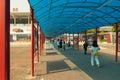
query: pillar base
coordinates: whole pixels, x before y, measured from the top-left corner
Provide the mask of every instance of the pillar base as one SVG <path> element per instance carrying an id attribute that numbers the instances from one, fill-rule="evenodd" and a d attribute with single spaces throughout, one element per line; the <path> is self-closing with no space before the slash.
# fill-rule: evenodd
<path id="1" fill-rule="evenodd" d="M 33 76 L 29 75 L 25 78 L 29 80 L 30 79 L 35 79 L 36 77 L 37 76 Z"/>

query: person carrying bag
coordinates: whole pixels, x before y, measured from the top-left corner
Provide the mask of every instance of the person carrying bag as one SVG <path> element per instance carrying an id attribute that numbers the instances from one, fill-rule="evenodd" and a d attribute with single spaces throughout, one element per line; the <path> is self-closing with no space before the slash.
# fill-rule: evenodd
<path id="1" fill-rule="evenodd" d="M 100 67 L 99 56 L 98 58 L 99 54 L 98 50 L 100 50 L 100 49 L 98 45 L 96 40 L 94 40 L 92 45 L 91 48 L 91 65 L 94 66 L 94 61 L 95 61 L 97 66 Z"/>

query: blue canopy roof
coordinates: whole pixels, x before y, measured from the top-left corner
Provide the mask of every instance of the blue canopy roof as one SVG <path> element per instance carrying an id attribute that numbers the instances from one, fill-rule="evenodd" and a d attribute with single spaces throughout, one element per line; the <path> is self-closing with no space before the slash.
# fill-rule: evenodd
<path id="1" fill-rule="evenodd" d="M 76 33 L 81 32 L 86 30 L 103 26 L 115 23 L 120 22 L 120 0 L 29 0 L 29 3 L 32 8 L 33 8 L 35 17 L 45 36 L 48 37 L 57 36 L 64 33 Z"/>

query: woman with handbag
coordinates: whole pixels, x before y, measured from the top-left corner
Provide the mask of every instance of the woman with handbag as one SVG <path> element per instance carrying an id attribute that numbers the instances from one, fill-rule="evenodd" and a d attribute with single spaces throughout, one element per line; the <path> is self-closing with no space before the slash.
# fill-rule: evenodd
<path id="1" fill-rule="evenodd" d="M 98 55 L 98 50 L 100 50 L 100 49 L 96 40 L 94 40 L 92 45 L 91 48 L 91 65 L 94 66 L 94 61 L 95 61 L 97 66 L 100 67 L 99 56 L 98 58 L 99 53 Z"/>

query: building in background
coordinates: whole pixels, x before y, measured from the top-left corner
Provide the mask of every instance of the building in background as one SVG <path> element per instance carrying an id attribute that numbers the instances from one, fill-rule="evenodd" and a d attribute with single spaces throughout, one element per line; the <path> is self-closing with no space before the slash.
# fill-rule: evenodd
<path id="1" fill-rule="evenodd" d="M 20 0 L 18 4 L 18 1 L 16 0 L 11 0 L 10 3 L 11 7 L 10 5 L 10 41 L 30 41 L 31 37 L 31 33 L 30 20 L 30 10 L 29 5 L 27 0 Z M 24 6 L 24 7 L 21 5 L 22 3 Z"/>
<path id="2" fill-rule="evenodd" d="M 18 4 L 18 1 L 16 0 L 11 0 L 10 3 L 11 7 L 10 5 L 10 41 L 30 41 L 31 39 L 31 29 L 30 24 L 31 26 L 30 21 L 30 7 L 27 0 L 20 0 Z M 100 33 L 99 35 L 100 37 L 98 38 L 103 39 L 101 38 L 106 39 L 108 40 L 106 41 L 110 43 L 115 41 L 115 34 L 111 33 L 108 32 L 112 29 L 112 26 L 107 26 L 99 28 L 99 31 L 102 31 L 106 33 Z M 84 34 L 82 34 L 79 36 L 80 40 L 80 41 L 84 40 Z M 70 40 L 74 40 L 73 39 L 72 35 L 73 37 L 72 33 L 70 36 Z M 73 35 L 75 36 L 78 34 Z M 87 34 L 90 35 L 92 34 Z M 22 6 L 23 5 L 25 6 Z"/>

